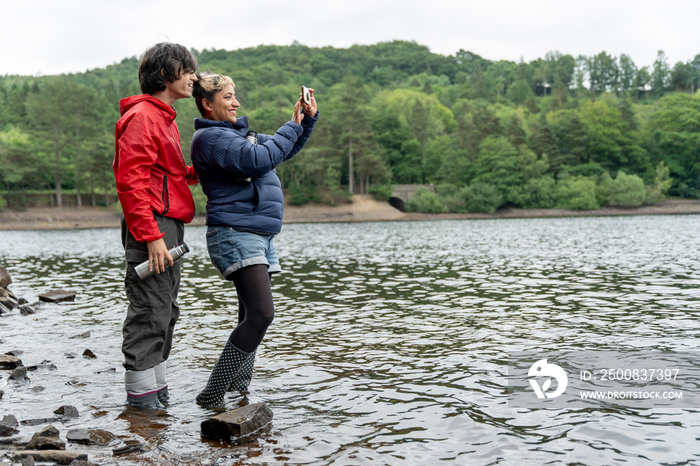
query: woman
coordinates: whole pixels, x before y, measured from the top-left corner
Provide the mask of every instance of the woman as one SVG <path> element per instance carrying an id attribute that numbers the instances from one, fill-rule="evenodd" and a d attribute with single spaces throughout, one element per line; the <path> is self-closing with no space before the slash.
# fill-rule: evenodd
<path id="1" fill-rule="evenodd" d="M 205 388 L 197 397 L 197 403 L 207 408 L 222 408 L 225 392 L 230 389 L 247 391 L 252 375 L 255 353 L 274 317 L 274 310 L 270 282 L 271 274 L 281 271 L 273 243 L 274 236 L 281 230 L 283 211 L 283 193 L 274 167 L 291 158 L 301 150 L 308 139 L 318 118 L 317 106 L 312 89 L 310 103 L 296 102 L 291 120 L 278 129 L 274 136 L 259 134 L 249 130 L 247 117 L 237 118 L 238 103 L 233 82 L 229 76 L 209 74 L 199 76 L 193 91 L 197 106 L 203 118 L 194 120 L 195 130 L 191 147 L 192 162 L 207 199 L 207 245 L 211 260 L 225 279 L 233 282 L 237 292 L 239 309 L 238 324 L 229 337 L 221 355 L 216 362 Z"/>

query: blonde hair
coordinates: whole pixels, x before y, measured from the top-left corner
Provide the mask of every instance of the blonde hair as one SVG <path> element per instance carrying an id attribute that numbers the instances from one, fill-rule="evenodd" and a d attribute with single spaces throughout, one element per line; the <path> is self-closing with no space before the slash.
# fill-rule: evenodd
<path id="1" fill-rule="evenodd" d="M 207 99 L 209 102 L 213 102 L 215 95 L 229 85 L 233 86 L 235 89 L 235 85 L 230 77 L 218 74 L 208 72 L 204 72 L 197 75 L 198 80 L 194 83 L 193 92 L 198 110 L 203 117 L 205 116 L 205 110 L 202 103 L 202 99 Z"/>

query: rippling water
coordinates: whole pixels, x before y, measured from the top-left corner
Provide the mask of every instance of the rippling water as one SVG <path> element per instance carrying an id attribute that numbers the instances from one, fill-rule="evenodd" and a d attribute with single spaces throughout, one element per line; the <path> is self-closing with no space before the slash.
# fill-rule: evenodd
<path id="1" fill-rule="evenodd" d="M 184 260 L 180 302 L 183 310 L 170 363 L 171 406 L 163 414 L 144 416 L 125 411 L 120 346 L 125 307 L 122 252 L 117 229 L 43 232 L 0 232 L 0 262 L 13 274 L 12 292 L 33 301 L 38 294 L 54 288 L 77 291 L 75 303 L 43 306 L 34 316 L 13 314 L 0 317 L 0 353 L 19 349 L 25 365 L 39 365 L 26 386 L 0 381 L 2 412 L 23 419 L 50 417 L 55 408 L 70 403 L 81 411 L 81 418 L 57 426 L 62 434 L 74 427 L 103 428 L 124 439 L 139 439 L 150 451 L 113 459 L 110 448 L 68 445 L 102 464 L 430 464 L 700 464 L 700 417 L 697 409 L 632 409 L 603 403 L 583 409 L 516 409 L 507 407 L 507 353 L 548 348 L 572 351 L 577 349 L 698 351 L 700 296 L 700 217 L 694 216 L 485 220 L 351 224 L 287 224 L 275 243 L 285 272 L 272 280 L 277 316 L 261 347 L 249 402 L 265 401 L 275 413 L 273 423 L 262 432 L 233 446 L 202 440 L 198 424 L 212 414 L 193 403 L 235 321 L 235 291 L 221 279 L 207 258 L 203 227 L 188 227 L 185 238 L 192 251 Z M 96 353 L 96 360 L 81 357 L 85 347 Z M 22 427 L 21 436 L 31 437 L 32 428 Z M 90 330 L 89 339 L 70 338 Z M 228 404 L 233 408 L 241 398 L 231 397 Z"/>

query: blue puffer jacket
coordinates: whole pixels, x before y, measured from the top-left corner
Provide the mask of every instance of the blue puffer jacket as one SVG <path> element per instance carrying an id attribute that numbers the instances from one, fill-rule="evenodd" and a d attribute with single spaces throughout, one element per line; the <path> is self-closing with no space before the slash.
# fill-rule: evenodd
<path id="1" fill-rule="evenodd" d="M 300 151 L 311 134 L 319 113 L 314 117 L 305 116 L 300 125 L 291 121 L 284 124 L 273 136 L 258 134 L 258 143 L 254 144 L 245 139 L 249 128 L 247 117 L 238 118 L 235 124 L 225 121 L 217 121 L 200 118 L 194 120 L 195 131 L 191 146 L 191 156 L 194 168 L 199 178 L 203 191 L 207 197 L 206 220 L 207 225 L 226 226 L 259 233 L 276 234 L 281 230 L 283 213 L 283 195 L 280 182 L 274 168 L 284 161 L 290 159 Z"/>

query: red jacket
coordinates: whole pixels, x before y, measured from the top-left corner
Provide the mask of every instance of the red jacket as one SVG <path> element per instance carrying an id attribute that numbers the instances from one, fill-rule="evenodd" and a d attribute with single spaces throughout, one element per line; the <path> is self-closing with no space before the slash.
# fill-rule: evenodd
<path id="1" fill-rule="evenodd" d="M 120 103 L 121 117 L 115 128 L 115 156 L 113 165 L 116 181 L 116 188 L 128 228 L 137 241 L 150 242 L 163 237 L 153 216 L 153 212 L 188 223 L 193 219 L 195 211 L 194 201 L 187 184 L 197 184 L 198 178 L 192 167 L 187 166 L 181 148 L 179 131 L 175 121 L 176 113 L 174 109 L 162 101 L 147 94 L 122 99 Z"/>

